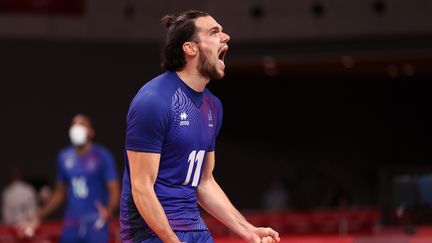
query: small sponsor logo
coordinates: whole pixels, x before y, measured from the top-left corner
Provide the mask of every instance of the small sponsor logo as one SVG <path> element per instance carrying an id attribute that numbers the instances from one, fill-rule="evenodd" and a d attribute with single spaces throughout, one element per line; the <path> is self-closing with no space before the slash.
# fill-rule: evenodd
<path id="1" fill-rule="evenodd" d="M 211 112 L 211 110 L 209 110 L 208 117 L 209 122 L 208 127 L 213 127 L 213 116 Z"/>
<path id="2" fill-rule="evenodd" d="M 180 115 L 180 126 L 186 126 L 190 125 L 190 123 L 188 119 L 187 121 L 188 115 L 184 112 L 182 112 Z"/>

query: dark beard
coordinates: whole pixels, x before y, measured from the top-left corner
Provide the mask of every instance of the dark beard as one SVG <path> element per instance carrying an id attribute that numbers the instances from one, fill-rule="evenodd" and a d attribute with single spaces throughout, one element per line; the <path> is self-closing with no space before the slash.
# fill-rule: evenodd
<path id="1" fill-rule="evenodd" d="M 212 65 L 209 63 L 207 58 L 203 51 L 203 50 L 200 49 L 199 61 L 198 64 L 197 68 L 199 72 L 202 76 L 207 78 L 211 80 L 216 80 L 221 79 L 224 77 L 224 73 L 219 73 L 216 67 L 216 65 Z"/>

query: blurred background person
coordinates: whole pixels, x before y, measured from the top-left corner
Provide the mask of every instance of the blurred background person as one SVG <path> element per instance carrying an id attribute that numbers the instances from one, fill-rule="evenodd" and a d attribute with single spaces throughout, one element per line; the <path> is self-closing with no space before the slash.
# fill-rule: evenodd
<path id="1" fill-rule="evenodd" d="M 262 200 L 263 205 L 264 209 L 270 211 L 283 210 L 287 208 L 288 206 L 289 200 L 289 196 L 288 191 L 285 185 L 283 180 L 279 177 L 275 176 L 271 181 L 268 189 L 264 192 Z"/>
<path id="2" fill-rule="evenodd" d="M 42 185 L 38 192 L 38 201 L 40 205 L 45 205 L 51 197 L 53 192 L 52 188 L 49 185 L 45 184 L 47 185 Z"/>
<path id="3" fill-rule="evenodd" d="M 58 156 L 57 165 L 57 181 L 53 192 L 47 203 L 38 211 L 36 216 L 31 220 L 20 225 L 19 230 L 20 234 L 31 236 L 34 231 L 43 219 L 52 212 L 67 198 L 67 202 L 64 217 L 63 231 L 60 240 L 61 243 L 92 242 L 108 242 L 109 235 L 107 222 L 117 208 L 119 200 L 119 188 L 118 177 L 114 159 L 110 152 L 104 146 L 92 142 L 95 132 L 90 118 L 85 115 L 79 114 L 72 118 L 71 126 L 69 130 L 69 134 L 72 145 L 61 150 Z"/>
<path id="4" fill-rule="evenodd" d="M 28 183 L 22 180 L 22 174 L 20 168 L 15 167 L 10 170 L 10 182 L 7 186 L 3 191 L 2 198 L 2 207 L 3 223 L 8 224 L 16 224 L 30 219 L 34 217 L 37 210 L 37 195 L 35 189 Z"/>

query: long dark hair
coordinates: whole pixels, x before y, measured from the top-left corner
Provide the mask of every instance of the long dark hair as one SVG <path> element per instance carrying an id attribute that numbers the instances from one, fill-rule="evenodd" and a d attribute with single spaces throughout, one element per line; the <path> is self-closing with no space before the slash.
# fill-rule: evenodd
<path id="1" fill-rule="evenodd" d="M 186 63 L 182 47 L 185 42 L 189 41 L 196 40 L 196 28 L 194 20 L 199 17 L 209 16 L 209 14 L 204 12 L 194 10 L 190 10 L 176 15 L 167 15 L 162 18 L 162 23 L 168 28 L 165 44 L 161 52 L 162 60 L 161 66 L 166 69 L 171 71 L 175 71 L 183 68 Z"/>

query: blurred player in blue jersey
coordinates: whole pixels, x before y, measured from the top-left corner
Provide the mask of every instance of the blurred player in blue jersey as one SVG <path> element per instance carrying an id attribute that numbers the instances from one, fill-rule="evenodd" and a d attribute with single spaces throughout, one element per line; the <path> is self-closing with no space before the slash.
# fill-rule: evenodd
<path id="1" fill-rule="evenodd" d="M 206 13 L 195 11 L 188 11 L 175 16 L 166 16 L 162 19 L 168 30 L 166 43 L 163 53 L 163 66 L 167 71 L 156 77 L 141 88 L 131 103 L 127 117 L 126 146 L 125 157 L 126 163 L 123 177 L 120 207 L 120 222 L 122 243 L 167 242 L 171 243 L 186 242 L 190 243 L 214 242 L 205 224 L 200 216 L 198 204 L 248 242 L 276 242 L 280 240 L 277 232 L 270 228 L 255 227 L 249 223 L 231 203 L 212 175 L 215 164 L 215 141 L 222 124 L 222 103 L 206 87 L 210 80 L 221 79 L 224 75 L 224 58 L 228 48 L 227 43 L 230 39 L 218 22 Z"/>
<path id="2" fill-rule="evenodd" d="M 110 152 L 104 146 L 91 142 L 95 134 L 90 118 L 84 115 L 80 114 L 73 118 L 69 133 L 72 145 L 62 149 L 58 155 L 57 164 L 57 179 L 55 188 L 51 197 L 45 205 L 39 210 L 35 219 L 20 226 L 20 233 L 24 235 L 31 236 L 41 221 L 62 203 L 65 198 L 67 198 L 66 210 L 64 215 L 63 230 L 60 241 L 62 243 L 108 243 L 108 221 L 113 212 L 117 209 L 120 191 L 116 167 L 114 159 Z"/>

